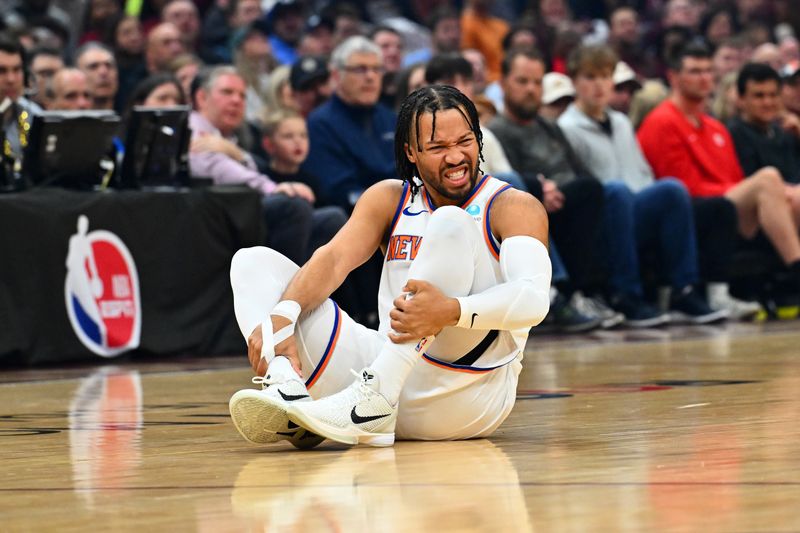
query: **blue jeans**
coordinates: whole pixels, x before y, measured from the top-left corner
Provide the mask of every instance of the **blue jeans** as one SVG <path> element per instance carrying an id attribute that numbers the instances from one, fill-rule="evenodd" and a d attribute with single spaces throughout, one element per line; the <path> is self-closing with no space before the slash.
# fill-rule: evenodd
<path id="1" fill-rule="evenodd" d="M 672 287 L 678 289 L 698 282 L 698 268 L 697 249 L 691 200 L 685 186 L 675 178 L 665 178 L 657 181 L 638 193 L 633 193 L 624 183 L 611 181 L 604 184 L 605 204 L 603 219 L 604 238 L 607 248 L 607 257 L 611 273 L 609 283 L 612 291 L 642 296 L 638 251 L 642 248 L 655 248 L 658 253 L 660 263 Z"/>
<path id="2" fill-rule="evenodd" d="M 563 262 L 558 252 L 554 242 L 550 238 L 549 252 L 552 268 L 552 283 L 556 283 L 566 281 L 569 277 Z"/>

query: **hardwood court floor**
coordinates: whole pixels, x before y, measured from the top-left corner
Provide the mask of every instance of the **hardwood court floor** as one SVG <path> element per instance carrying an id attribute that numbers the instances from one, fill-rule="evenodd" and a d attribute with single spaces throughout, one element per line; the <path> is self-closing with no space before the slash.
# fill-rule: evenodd
<path id="1" fill-rule="evenodd" d="M 527 351 L 517 406 L 507 422 L 492 439 L 447 443 L 399 442 L 392 449 L 348 448 L 327 444 L 315 452 L 298 452 L 287 446 L 257 447 L 242 441 L 227 416 L 227 400 L 234 391 L 249 384 L 243 357 L 0 373 L 0 531 L 289 531 L 294 532 L 365 531 L 566 531 L 625 531 L 784 532 L 800 530 L 800 321 L 778 324 L 672 329 L 635 334 L 616 332 L 580 337 L 533 337 Z"/>

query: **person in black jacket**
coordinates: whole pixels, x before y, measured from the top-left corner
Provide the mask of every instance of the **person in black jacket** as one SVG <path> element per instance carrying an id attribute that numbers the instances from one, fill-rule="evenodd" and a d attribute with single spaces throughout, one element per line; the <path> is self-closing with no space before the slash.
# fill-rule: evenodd
<path id="1" fill-rule="evenodd" d="M 768 65 L 757 63 L 749 63 L 743 67 L 737 79 L 737 91 L 739 95 L 741 110 L 740 116 L 734 117 L 727 125 L 733 139 L 737 155 L 745 175 L 749 176 L 761 168 L 769 166 L 775 167 L 787 183 L 800 184 L 800 123 L 793 114 L 787 113 L 785 117 L 781 117 L 780 93 L 783 81 L 777 71 Z M 793 188 L 788 188 L 787 193 L 794 197 Z M 796 216 L 800 211 L 795 209 Z"/>

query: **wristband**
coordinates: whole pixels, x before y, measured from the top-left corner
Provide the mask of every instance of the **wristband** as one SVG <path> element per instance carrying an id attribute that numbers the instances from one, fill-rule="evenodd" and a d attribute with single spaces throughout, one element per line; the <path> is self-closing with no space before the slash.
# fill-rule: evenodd
<path id="1" fill-rule="evenodd" d="M 262 343 L 261 358 L 266 359 L 269 364 L 275 356 L 274 347 L 282 342 L 294 334 L 295 326 L 301 312 L 301 307 L 297 302 L 290 300 L 283 300 L 277 304 L 270 313 L 270 316 L 275 315 L 283 317 L 291 321 L 288 325 L 275 332 L 272 331 L 272 322 L 269 317 L 262 325 Z"/>
<path id="2" fill-rule="evenodd" d="M 270 315 L 276 315 L 281 316 L 289 320 L 293 323 L 296 323 L 301 312 L 301 307 L 296 301 L 290 300 L 283 300 L 276 304 L 270 313 Z"/>

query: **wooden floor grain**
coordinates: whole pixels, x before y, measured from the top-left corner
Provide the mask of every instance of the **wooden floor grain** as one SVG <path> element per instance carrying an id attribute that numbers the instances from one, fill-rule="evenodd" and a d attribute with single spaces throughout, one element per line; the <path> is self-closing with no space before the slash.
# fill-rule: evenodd
<path id="1" fill-rule="evenodd" d="M 120 364 L 112 366 L 6 372 L 0 376 L 0 531 L 268 531 L 272 532 L 405 531 L 619 531 L 800 532 L 800 333 L 797 322 L 772 325 L 735 325 L 632 333 L 614 332 L 582 337 L 534 337 L 528 346 L 515 411 L 492 439 L 441 443 L 399 442 L 392 449 L 352 448 L 328 444 L 313 452 L 299 452 L 286 445 L 258 447 L 241 440 L 227 416 L 227 400 L 233 392 L 250 384 L 244 356 L 223 359 Z"/>

